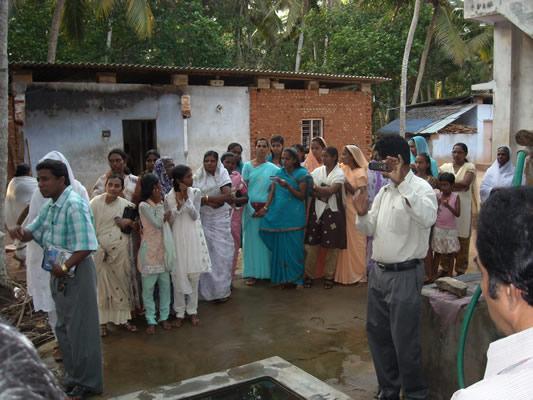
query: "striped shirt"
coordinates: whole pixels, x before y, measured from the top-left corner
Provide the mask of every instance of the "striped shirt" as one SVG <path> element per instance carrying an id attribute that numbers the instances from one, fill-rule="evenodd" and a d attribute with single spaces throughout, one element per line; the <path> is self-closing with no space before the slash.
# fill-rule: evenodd
<path id="1" fill-rule="evenodd" d="M 91 210 L 87 202 L 80 197 L 77 193 L 73 191 L 72 187 L 68 186 L 55 202 L 51 199 L 43 205 L 38 215 L 26 228 L 32 232 L 33 238 L 39 245 L 45 249 L 50 246 L 57 247 L 70 252 L 93 250 L 97 250 L 98 244 L 93 224 L 93 219 Z"/>

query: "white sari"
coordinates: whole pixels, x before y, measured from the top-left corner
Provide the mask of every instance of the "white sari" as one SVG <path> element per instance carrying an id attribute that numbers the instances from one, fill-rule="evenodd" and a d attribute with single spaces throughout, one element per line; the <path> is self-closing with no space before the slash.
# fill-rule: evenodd
<path id="1" fill-rule="evenodd" d="M 36 311 L 42 310 L 46 312 L 50 312 L 55 310 L 55 305 L 51 295 L 50 282 L 50 273 L 41 267 L 43 256 L 43 249 L 34 241 L 30 241 L 27 246 L 27 256 L 26 260 L 27 270 L 27 283 L 28 291 L 32 298 L 35 310 Z M 74 191 L 89 203 L 89 198 L 86 190 L 82 184 L 76 180 L 67 159 L 58 151 L 52 151 L 44 156 L 40 161 L 47 159 L 57 160 L 63 162 L 67 167 L 70 183 Z M 31 222 L 37 217 L 42 207 L 49 199 L 44 198 L 39 190 L 34 191 L 30 203 L 29 212 L 26 221 Z"/>
<path id="2" fill-rule="evenodd" d="M 480 197 L 482 204 L 486 201 L 490 195 L 492 190 L 496 188 L 500 188 L 511 187 L 515 169 L 513 163 L 509 160 L 507 163 L 500 167 L 497 159 L 487 170 L 480 186 Z"/>

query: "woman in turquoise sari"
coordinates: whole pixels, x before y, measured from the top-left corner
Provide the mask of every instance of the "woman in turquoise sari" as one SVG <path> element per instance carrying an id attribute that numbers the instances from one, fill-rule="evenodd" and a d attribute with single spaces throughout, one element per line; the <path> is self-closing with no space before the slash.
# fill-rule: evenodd
<path id="1" fill-rule="evenodd" d="M 260 223 L 267 210 L 264 208 L 269 197 L 269 190 L 272 182 L 271 178 L 277 174 L 279 168 L 266 160 L 269 150 L 269 143 L 267 139 L 258 139 L 256 142 L 256 158 L 246 163 L 243 168 L 242 176 L 248 187 L 248 194 L 249 202 L 244 206 L 243 217 L 243 277 L 247 279 L 246 284 L 250 286 L 255 284 L 257 279 L 270 279 L 271 275 L 271 253 L 262 240 L 259 234 Z"/>
<path id="2" fill-rule="evenodd" d="M 426 153 L 430 157 L 431 171 L 433 177 L 437 178 L 439 173 L 437 164 L 435 160 L 431 156 L 429 151 L 429 147 L 425 138 L 421 136 L 414 136 L 408 141 L 411 151 L 411 155 L 410 164 L 414 165 L 416 161 L 416 156 L 420 154 Z"/>
<path id="3" fill-rule="evenodd" d="M 304 231 L 306 220 L 305 200 L 307 188 L 307 170 L 301 166 L 296 150 L 292 148 L 287 148 L 283 150 L 281 162 L 285 165 L 277 173 L 273 181 L 268 201 L 265 207 L 267 211 L 261 222 L 260 231 L 261 238 L 272 253 L 271 274 L 271 281 L 275 284 L 303 286 L 304 270 Z"/>

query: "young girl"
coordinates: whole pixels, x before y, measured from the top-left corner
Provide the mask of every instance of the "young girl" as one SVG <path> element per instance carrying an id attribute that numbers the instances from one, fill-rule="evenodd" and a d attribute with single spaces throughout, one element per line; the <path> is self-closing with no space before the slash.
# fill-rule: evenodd
<path id="1" fill-rule="evenodd" d="M 155 334 L 156 312 L 154 300 L 154 286 L 158 283 L 159 297 L 159 320 L 162 324 L 163 329 L 168 330 L 172 328 L 168 320 L 170 304 L 170 276 L 168 270 L 169 266 L 165 265 L 165 250 L 163 232 L 163 225 L 170 218 L 170 213 L 165 213 L 164 206 L 162 202 L 162 190 L 157 177 L 151 173 L 143 176 L 141 180 L 141 202 L 139 206 L 139 212 L 142 229 L 142 235 L 138 258 L 139 268 L 142 278 L 142 296 L 144 304 L 146 320 L 148 324 L 147 334 Z"/>
<path id="2" fill-rule="evenodd" d="M 243 210 L 242 205 L 246 204 L 248 200 L 247 195 L 247 186 L 240 173 L 236 169 L 236 156 L 232 153 L 228 152 L 223 154 L 221 158 L 222 163 L 230 175 L 230 178 L 232 182 L 231 191 L 234 197 L 233 206 L 231 212 L 231 232 L 234 242 L 234 255 L 232 269 L 232 278 L 234 277 L 241 243 L 241 234 L 242 216 Z"/>
<path id="3" fill-rule="evenodd" d="M 432 275 L 434 276 L 439 269 L 439 263 L 441 268 L 438 274 L 439 277 L 446 276 L 451 276 L 453 272 L 453 265 L 454 255 L 460 248 L 458 237 L 457 224 L 457 219 L 461 213 L 460 199 L 456 193 L 451 191 L 456 179 L 452 173 L 440 173 L 438 179 L 438 185 L 440 190 L 437 194 L 438 203 L 439 205 L 436 223 L 434 228 L 431 246 L 434 252 L 434 258 Z"/>
<path id="4" fill-rule="evenodd" d="M 172 271 L 172 276 L 174 292 L 174 308 L 177 318 L 174 326 L 181 327 L 186 313 L 190 318 L 193 326 L 197 326 L 200 320 L 197 313 L 198 301 L 198 289 L 200 277 L 202 273 L 211 271 L 211 262 L 200 218 L 201 199 L 202 195 L 200 189 L 192 188 L 193 180 L 193 174 L 191 169 L 184 165 L 178 165 L 172 170 L 173 188 L 165 197 L 165 207 L 170 213 L 170 221 L 176 254 L 175 266 Z"/>
<path id="5" fill-rule="evenodd" d="M 437 188 L 438 182 L 436 178 L 432 175 L 431 164 L 431 159 L 427 153 L 421 153 L 416 156 L 415 161 L 415 166 L 416 170 L 415 172 L 417 176 L 427 181 L 434 189 Z"/>

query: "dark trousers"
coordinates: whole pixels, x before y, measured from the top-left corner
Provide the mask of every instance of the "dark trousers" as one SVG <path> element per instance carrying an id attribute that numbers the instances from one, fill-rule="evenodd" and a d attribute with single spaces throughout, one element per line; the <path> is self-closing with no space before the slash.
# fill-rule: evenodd
<path id="1" fill-rule="evenodd" d="M 65 386 L 80 385 L 96 393 L 101 393 L 103 389 L 103 382 L 102 359 L 97 300 L 95 266 L 92 257 L 87 257 L 76 269 L 74 277 L 57 278 L 52 275 L 51 282 L 52 295 L 56 308 L 58 321 L 55 330 L 59 346 L 62 353 L 65 372 Z"/>
<path id="2" fill-rule="evenodd" d="M 428 390 L 425 384 L 422 372 L 421 347 L 421 293 L 424 277 L 424 265 L 422 260 L 416 268 L 399 272 L 382 270 L 379 266 L 371 269 L 368 281 L 368 294 L 367 329 L 369 344 L 372 355 L 381 393 L 381 399 L 398 399 L 402 387 L 406 399 L 426 399 L 428 395 Z"/>

